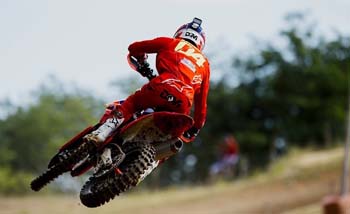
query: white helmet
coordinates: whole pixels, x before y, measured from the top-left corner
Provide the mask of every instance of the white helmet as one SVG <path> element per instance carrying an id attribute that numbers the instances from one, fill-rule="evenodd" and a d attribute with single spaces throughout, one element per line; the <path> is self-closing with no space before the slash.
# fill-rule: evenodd
<path id="1" fill-rule="evenodd" d="M 205 45 L 205 41 L 206 39 L 204 31 L 203 31 L 201 26 L 202 20 L 198 18 L 194 18 L 193 21 L 187 24 L 182 25 L 175 33 L 174 36 L 174 38 L 181 38 L 186 40 L 190 42 L 195 45 L 198 49 L 203 50 L 203 49 Z"/>

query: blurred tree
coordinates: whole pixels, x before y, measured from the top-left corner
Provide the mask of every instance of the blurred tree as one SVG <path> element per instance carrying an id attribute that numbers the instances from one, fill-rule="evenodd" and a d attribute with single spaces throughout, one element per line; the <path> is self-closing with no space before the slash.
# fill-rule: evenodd
<path id="1" fill-rule="evenodd" d="M 339 35 L 332 41 L 328 41 L 322 37 L 316 38 L 313 27 L 308 26 L 305 30 L 299 26 L 306 21 L 299 15 L 295 17 L 287 16 L 291 27 L 281 32 L 281 36 L 288 44 L 286 48 L 279 48 L 270 42 L 255 54 L 245 58 L 234 58 L 234 71 L 240 75 L 240 85 L 235 88 L 230 87 L 223 79 L 217 83 L 213 83 L 211 88 L 208 107 L 208 118 L 207 123 L 201 135 L 205 140 L 210 142 L 226 133 L 233 133 L 241 144 L 241 151 L 249 156 L 251 163 L 255 166 L 264 165 L 268 162 L 269 152 L 272 148 L 274 140 L 278 137 L 284 138 L 291 144 L 303 146 L 312 144 L 317 145 L 325 145 L 343 138 L 344 134 L 346 109 L 347 109 L 348 85 L 350 69 L 350 38 Z M 208 156 L 212 152 L 209 148 Z"/>
<path id="2" fill-rule="evenodd" d="M 37 102 L 25 107 L 19 107 L 4 119 L 0 121 L 0 137 L 1 141 L 0 148 L 0 166 L 5 167 L 9 167 L 13 170 L 18 171 L 35 172 L 40 171 L 45 167 L 48 161 L 60 146 L 88 125 L 96 123 L 98 117 L 102 112 L 104 108 L 102 102 L 97 100 L 85 92 L 79 91 L 68 93 L 64 92 L 61 87 L 49 86 L 41 87 L 41 92 L 36 92 Z"/>
<path id="3" fill-rule="evenodd" d="M 321 144 L 329 144 L 344 134 L 344 128 L 347 105 L 349 72 L 350 72 L 350 38 L 340 36 L 334 41 L 326 41 L 324 38 L 316 39 L 312 28 L 302 30 L 292 25 L 292 28 L 284 31 L 280 34 L 288 41 L 288 48 L 282 50 L 270 44 L 257 55 L 259 56 L 243 60 L 239 59 L 235 61 L 236 68 L 240 69 L 244 72 L 252 73 L 254 77 L 252 82 L 243 84 L 251 85 L 255 82 L 263 83 L 257 88 L 262 98 L 268 104 L 268 108 L 273 117 L 271 118 L 276 132 L 282 132 L 288 140 L 300 144 L 310 143 Z"/>
<path id="4" fill-rule="evenodd" d="M 122 95 L 126 97 L 133 93 L 138 89 L 142 87 L 142 85 L 146 83 L 147 81 L 145 77 L 144 79 L 141 75 L 135 74 L 133 75 L 137 75 L 138 78 L 134 78 L 134 76 L 116 80 L 111 82 L 110 83 L 111 86 L 114 87 L 118 88 L 121 94 Z M 119 96 L 117 97 L 120 97 L 120 93 Z"/>

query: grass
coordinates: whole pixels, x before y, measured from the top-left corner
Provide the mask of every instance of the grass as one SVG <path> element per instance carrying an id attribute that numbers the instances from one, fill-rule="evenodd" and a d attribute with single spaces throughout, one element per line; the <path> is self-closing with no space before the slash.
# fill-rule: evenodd
<path id="1" fill-rule="evenodd" d="M 137 191 L 123 195 L 98 209 L 89 209 L 80 204 L 78 195 L 70 196 L 60 196 L 48 195 L 0 198 L 0 214 L 29 214 L 64 213 L 71 214 L 84 213 L 88 214 L 117 213 L 126 214 L 130 213 L 153 214 L 192 213 L 204 214 L 277 213 L 296 214 L 321 213 L 321 200 L 326 194 L 337 192 L 343 152 L 341 147 L 328 150 L 310 150 L 306 151 L 294 150 L 274 164 L 267 170 L 249 178 L 231 182 L 220 182 L 214 185 L 208 185 L 192 187 L 185 186 L 179 187 L 173 187 L 160 191 Z"/>

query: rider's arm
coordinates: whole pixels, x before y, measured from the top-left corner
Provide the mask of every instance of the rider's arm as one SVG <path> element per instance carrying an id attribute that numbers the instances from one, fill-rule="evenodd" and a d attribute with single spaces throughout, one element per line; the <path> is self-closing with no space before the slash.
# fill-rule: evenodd
<path id="1" fill-rule="evenodd" d="M 204 124 L 206 119 L 207 109 L 207 99 L 209 88 L 209 83 L 210 69 L 208 64 L 206 73 L 204 75 L 203 80 L 199 93 L 196 93 L 194 97 L 195 110 L 194 113 L 194 127 L 198 129 L 202 128 Z"/>
<path id="2" fill-rule="evenodd" d="M 195 93 L 194 100 L 195 109 L 194 114 L 194 124 L 189 130 L 185 131 L 183 135 L 180 137 L 183 142 L 188 143 L 194 141 L 200 130 L 203 126 L 205 122 L 206 118 L 207 110 L 207 99 L 209 88 L 209 78 L 210 74 L 209 63 L 206 71 L 203 75 L 203 80 L 199 92 Z"/>
<path id="3" fill-rule="evenodd" d="M 170 38 L 164 37 L 160 37 L 150 40 L 146 40 L 132 43 L 128 48 L 130 55 L 135 57 L 142 56 L 147 53 L 157 53 L 168 46 L 173 40 Z"/>

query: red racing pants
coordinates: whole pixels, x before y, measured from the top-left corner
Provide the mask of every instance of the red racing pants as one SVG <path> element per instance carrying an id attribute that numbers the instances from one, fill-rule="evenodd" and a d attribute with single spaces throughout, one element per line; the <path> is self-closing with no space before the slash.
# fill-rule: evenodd
<path id="1" fill-rule="evenodd" d="M 180 81 L 174 78 L 170 74 L 165 73 L 156 77 L 146 84 L 139 90 L 134 93 L 127 98 L 121 105 L 117 105 L 117 111 L 121 112 L 126 122 L 135 112 L 149 108 L 156 108 L 157 110 L 174 112 L 186 114 L 189 114 L 191 108 L 191 104 L 193 99 L 193 90 L 191 86 L 185 85 Z"/>

